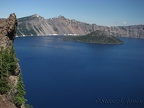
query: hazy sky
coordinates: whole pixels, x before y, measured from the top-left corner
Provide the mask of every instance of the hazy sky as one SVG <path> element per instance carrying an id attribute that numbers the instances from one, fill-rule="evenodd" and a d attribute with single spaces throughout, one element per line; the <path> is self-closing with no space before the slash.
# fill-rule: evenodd
<path id="1" fill-rule="evenodd" d="M 114 26 L 119 25 L 129 25 L 140 24 L 144 24 L 144 0 L 0 0 L 0 18 L 7 17 L 8 17 L 10 13 L 16 13 L 16 14 L 18 18 L 31 15 L 34 14 L 38 14 L 44 17 L 45 18 L 49 18 L 56 17 L 60 15 L 65 16 L 66 18 L 79 20 L 80 21 L 90 23 L 94 23 L 100 25 Z"/>

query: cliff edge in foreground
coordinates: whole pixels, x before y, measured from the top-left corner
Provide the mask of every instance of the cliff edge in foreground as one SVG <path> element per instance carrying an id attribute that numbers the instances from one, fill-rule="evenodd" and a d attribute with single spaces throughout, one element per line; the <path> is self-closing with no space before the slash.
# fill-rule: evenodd
<path id="1" fill-rule="evenodd" d="M 13 46 L 14 39 L 15 39 L 17 23 L 16 15 L 11 13 L 8 19 L 1 19 L 0 22 L 0 108 L 24 108 L 24 104 L 26 100 L 25 101 L 24 94 L 25 96 L 24 87 L 21 76 L 20 67 L 17 59 L 15 53 Z"/>

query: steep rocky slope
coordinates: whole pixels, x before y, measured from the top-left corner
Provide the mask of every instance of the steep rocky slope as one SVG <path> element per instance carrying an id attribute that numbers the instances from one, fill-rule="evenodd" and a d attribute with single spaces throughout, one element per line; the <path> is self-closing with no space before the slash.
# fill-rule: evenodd
<path id="1" fill-rule="evenodd" d="M 46 19 L 40 16 L 41 15 L 34 14 L 34 15 L 26 17 L 20 18 L 18 19 L 18 23 L 17 36 L 32 35 L 52 35 L 50 34 L 57 35 L 55 34 L 64 35 L 84 35 L 89 33 L 93 31 L 100 30 L 102 30 L 110 33 L 115 36 L 129 37 L 140 38 L 144 38 L 144 25 L 140 25 L 124 26 L 117 26 L 113 27 L 101 26 L 94 24 L 90 24 L 74 20 L 72 20 L 68 19 L 63 16 L 56 17 L 54 18 Z"/>
<path id="2" fill-rule="evenodd" d="M 11 14 L 8 19 L 1 19 L 0 22 L 0 108 L 24 108 L 25 99 L 24 96 L 25 95 L 24 88 L 21 76 L 20 67 L 17 59 L 15 53 L 13 46 L 14 39 L 16 34 L 16 30 L 17 24 L 16 16 L 15 14 Z"/>

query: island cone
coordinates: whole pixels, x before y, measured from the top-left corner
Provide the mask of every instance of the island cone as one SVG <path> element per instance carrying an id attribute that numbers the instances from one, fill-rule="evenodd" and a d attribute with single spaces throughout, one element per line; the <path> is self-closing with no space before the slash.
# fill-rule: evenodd
<path id="1" fill-rule="evenodd" d="M 73 41 L 80 42 L 89 43 L 104 44 L 121 44 L 122 42 L 122 41 L 116 38 L 109 33 L 105 31 L 97 30 L 95 31 L 83 36 L 69 36 L 64 38 L 64 40 L 69 41 Z"/>

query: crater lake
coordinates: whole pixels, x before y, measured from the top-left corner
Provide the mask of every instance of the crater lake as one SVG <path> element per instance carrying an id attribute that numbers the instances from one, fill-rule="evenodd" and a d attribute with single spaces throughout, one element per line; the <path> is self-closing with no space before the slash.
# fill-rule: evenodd
<path id="1" fill-rule="evenodd" d="M 22 74 L 23 79 L 25 86 L 27 103 L 31 104 L 35 108 L 144 108 L 144 39 L 124 38 L 119 38 L 125 43 L 118 45 L 109 45 L 93 44 L 73 42 L 63 41 L 63 36 L 34 36 L 32 37 L 19 37 L 15 39 L 15 43 L 14 47 L 16 51 L 18 59 L 19 57 Z"/>

